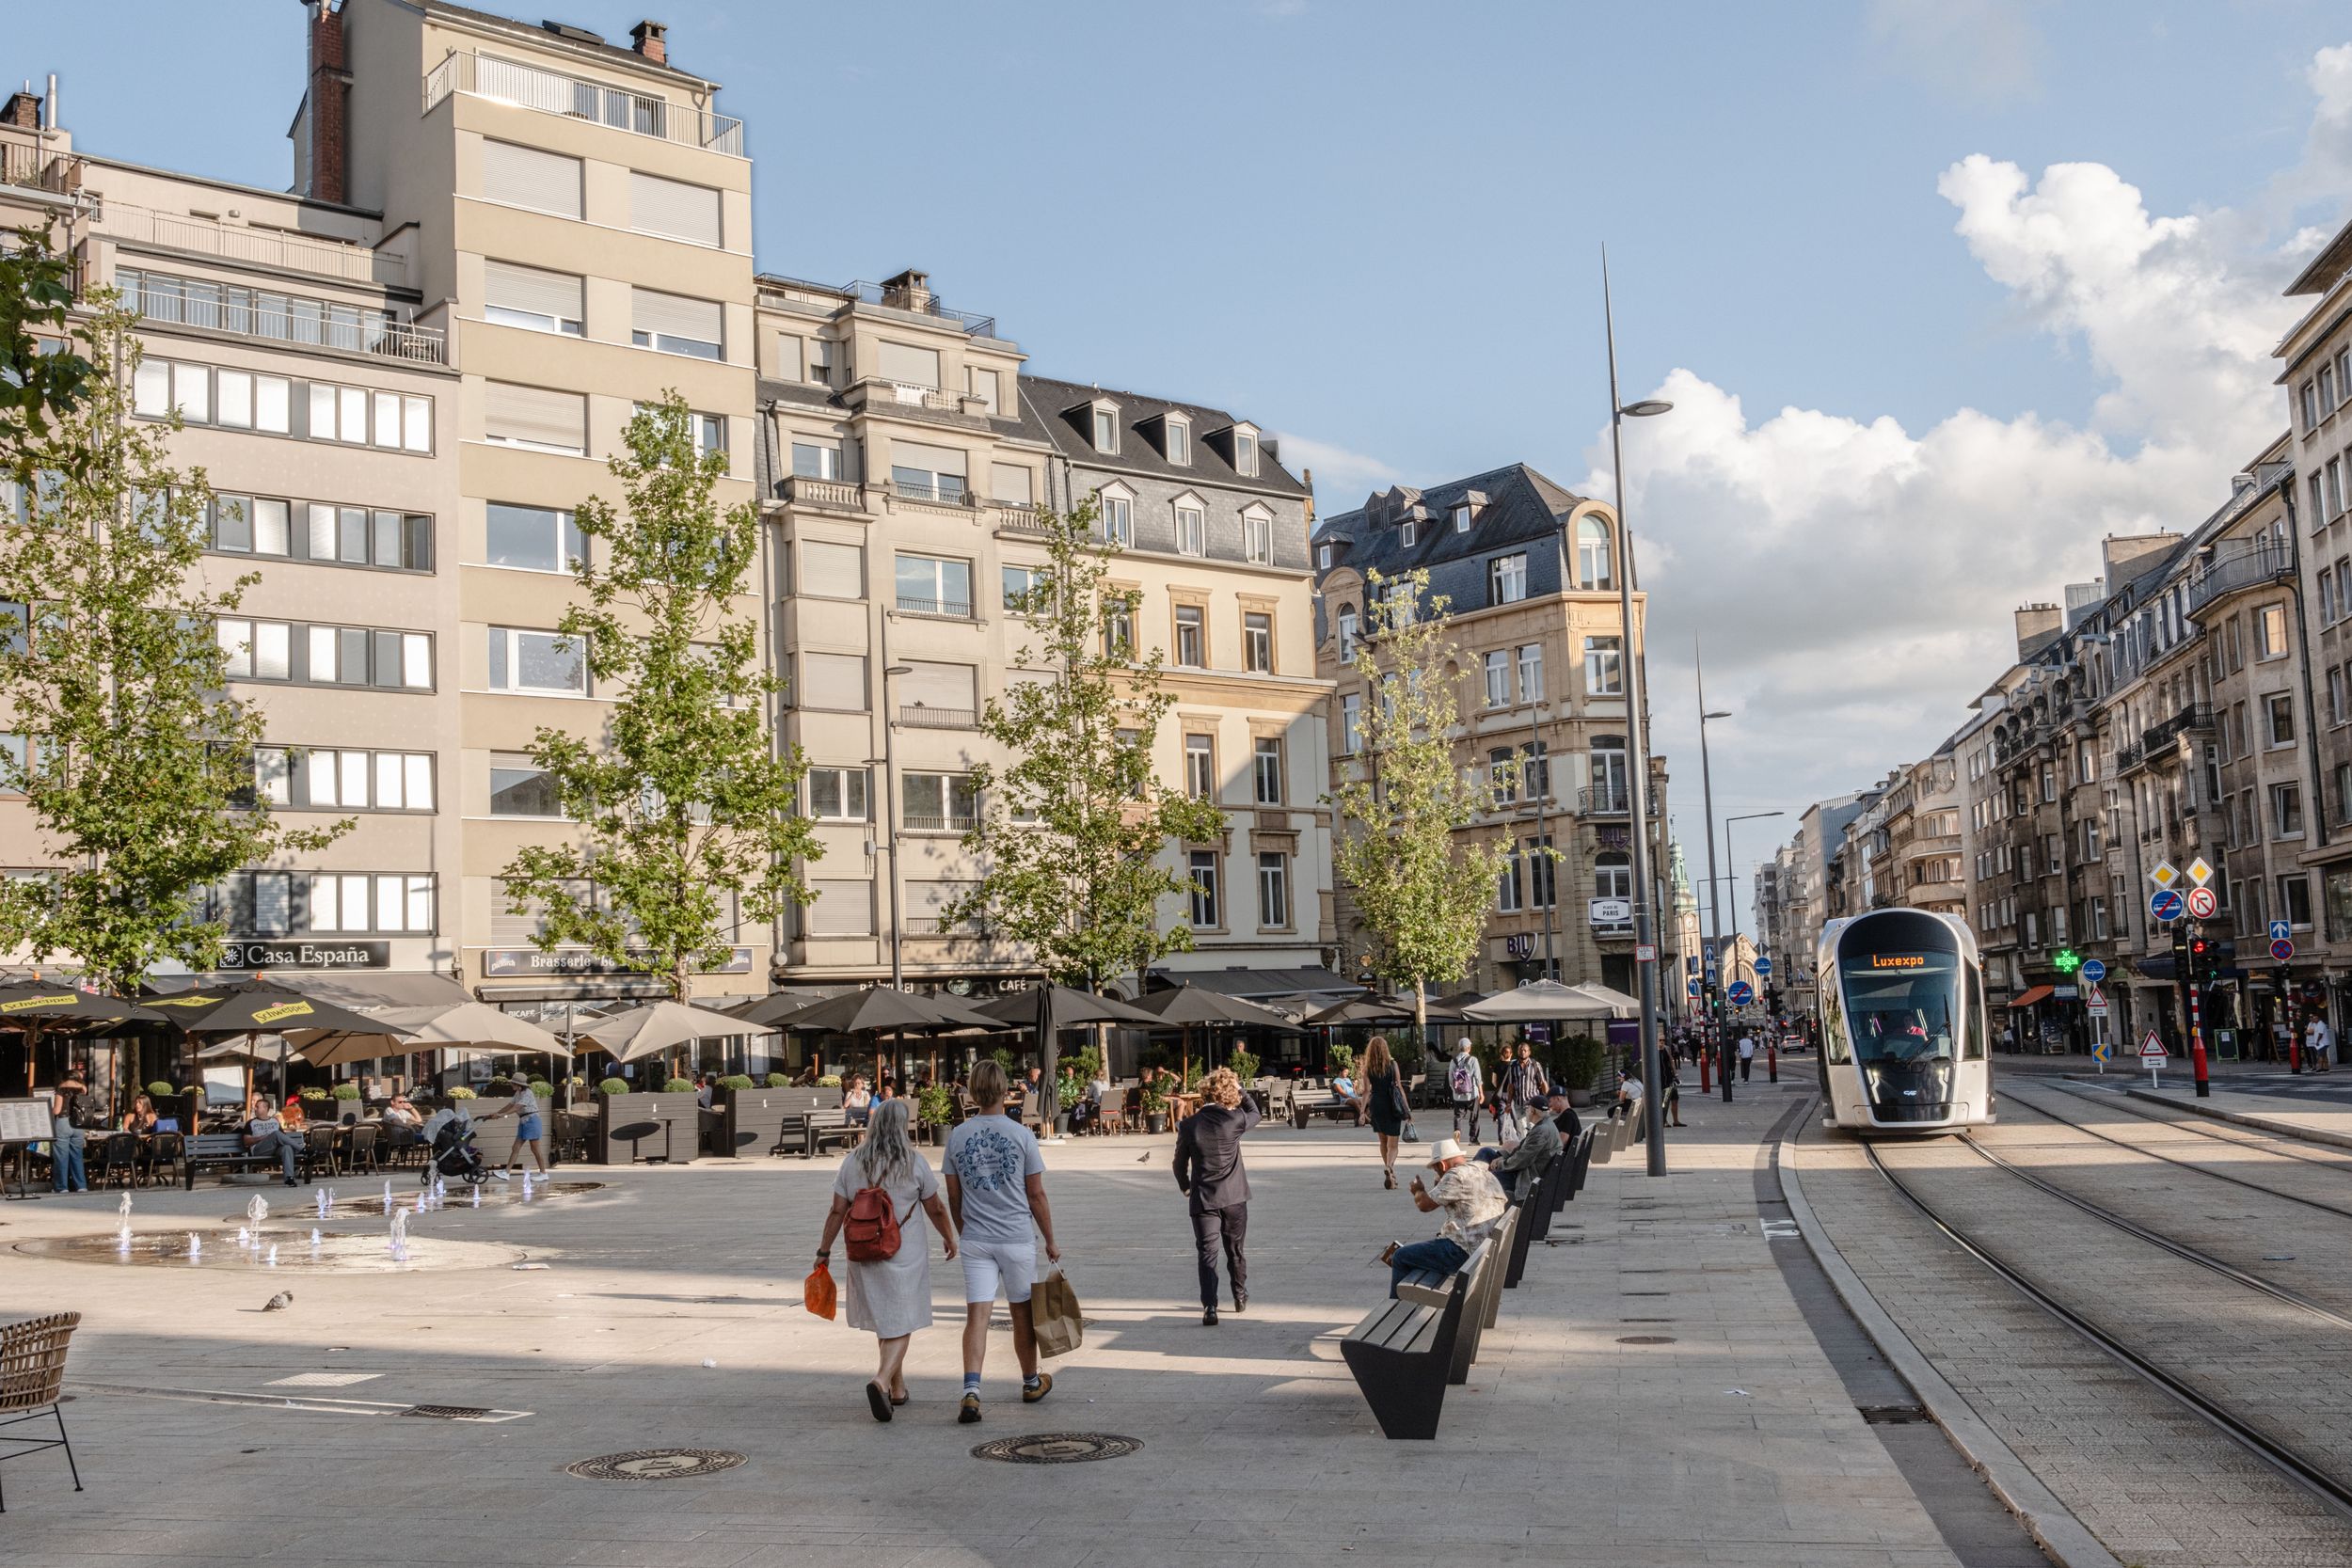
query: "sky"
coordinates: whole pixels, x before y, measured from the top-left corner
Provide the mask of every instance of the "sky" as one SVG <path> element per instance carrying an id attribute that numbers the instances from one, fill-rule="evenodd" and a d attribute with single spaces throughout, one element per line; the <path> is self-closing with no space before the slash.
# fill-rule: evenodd
<path id="1" fill-rule="evenodd" d="M 2009 660 L 2011 610 L 2093 576 L 2102 534 L 2193 526 L 2287 417 L 2268 351 L 2297 312 L 2278 290 L 2352 211 L 2352 16 L 2316 0 L 1808 0 L 1804 5 L 1210 0 L 1168 5 L 897 0 L 890 7 L 659 0 L 675 63 L 723 82 L 721 108 L 746 120 L 762 269 L 836 283 L 923 267 L 950 305 L 994 314 L 1038 372 L 1224 406 L 1279 435 L 1283 461 L 1313 471 L 1319 509 L 1338 514 L 1392 482 L 1425 485 L 1520 460 L 1587 494 L 1610 495 L 1599 253 L 1610 252 L 1624 394 L 1670 398 L 1674 413 L 1628 424 L 1627 506 L 1650 601 L 1652 708 L 1677 830 L 1704 864 L 1693 653 L 1706 660 L 1715 815 L 1787 811 L 1735 830 L 1741 874 L 1809 801 L 1857 788 L 1931 750 Z M 59 73 L 64 123 L 88 150 L 279 188 L 291 178 L 286 129 L 301 92 L 303 17 L 289 0 L 111 0 L 105 7 L 21 7 L 0 76 Z M 536 9 L 623 40 L 650 0 L 543 0 Z"/>

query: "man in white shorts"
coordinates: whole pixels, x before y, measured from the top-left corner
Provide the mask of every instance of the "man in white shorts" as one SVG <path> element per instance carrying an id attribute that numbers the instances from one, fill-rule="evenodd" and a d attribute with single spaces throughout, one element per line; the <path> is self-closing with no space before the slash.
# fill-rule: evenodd
<path id="1" fill-rule="evenodd" d="M 974 1066 L 968 1085 L 977 1112 L 950 1130 L 943 1164 L 948 1202 L 956 1227 L 968 1307 L 962 1342 L 964 1373 L 959 1422 L 973 1423 L 982 1419 L 979 1394 L 990 1315 L 1000 1288 L 1009 1308 L 1016 1356 L 1023 1371 L 1023 1402 L 1035 1403 L 1051 1392 L 1053 1378 L 1039 1370 L 1030 1303 L 1036 1273 L 1036 1238 L 1041 1238 L 1048 1261 L 1060 1260 L 1042 1180 L 1044 1165 L 1036 1138 L 1027 1128 L 1002 1114 L 1008 1087 L 1003 1067 L 985 1058 Z"/>

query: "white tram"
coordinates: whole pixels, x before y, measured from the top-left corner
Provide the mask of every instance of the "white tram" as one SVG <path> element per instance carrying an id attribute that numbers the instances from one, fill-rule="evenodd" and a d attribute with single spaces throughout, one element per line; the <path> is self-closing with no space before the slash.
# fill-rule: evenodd
<path id="1" fill-rule="evenodd" d="M 1888 908 L 1829 922 L 1820 936 L 1816 974 L 1826 1124 L 1867 1133 L 1939 1133 L 1989 1124 L 1995 1118 L 1982 962 L 1972 933 L 1961 918 L 1916 910 Z"/>

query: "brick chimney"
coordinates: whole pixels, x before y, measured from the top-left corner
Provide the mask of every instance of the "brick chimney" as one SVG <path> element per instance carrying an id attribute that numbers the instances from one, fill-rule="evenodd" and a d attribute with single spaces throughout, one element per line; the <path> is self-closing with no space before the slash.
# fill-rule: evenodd
<path id="1" fill-rule="evenodd" d="M 2045 603 L 2033 603 L 2020 608 L 2014 611 L 2014 623 L 2020 659 L 2026 657 L 2046 643 L 2063 628 L 2063 613 L 2057 606 Z"/>
<path id="2" fill-rule="evenodd" d="M 308 197 L 340 205 L 348 201 L 348 100 L 351 82 L 342 8 L 345 0 L 304 0 L 311 14 L 309 35 L 308 118 L 310 139 Z"/>
<path id="3" fill-rule="evenodd" d="M 630 31 L 634 51 L 650 61 L 659 64 L 666 64 L 666 24 L 650 20 L 644 20 L 636 24 Z"/>
<path id="4" fill-rule="evenodd" d="M 42 99 L 26 89 L 11 93 L 0 107 L 0 124 L 25 130 L 39 130 L 41 126 L 40 113 Z"/>

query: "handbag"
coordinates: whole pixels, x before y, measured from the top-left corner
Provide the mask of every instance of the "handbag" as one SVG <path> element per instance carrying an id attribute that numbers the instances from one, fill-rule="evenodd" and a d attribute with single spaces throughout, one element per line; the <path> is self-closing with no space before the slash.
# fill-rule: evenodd
<path id="1" fill-rule="evenodd" d="M 1043 1357 L 1060 1356 L 1077 1349 L 1083 1344 L 1083 1322 L 1078 1301 L 1064 1274 L 1057 1268 L 1035 1285 L 1032 1294 L 1032 1332 L 1038 1354 Z"/>
<path id="2" fill-rule="evenodd" d="M 860 1189 L 852 1198 L 842 1230 L 848 1259 L 856 1262 L 882 1262 L 894 1258 L 901 1243 L 900 1227 L 890 1194 L 882 1187 L 871 1186 Z"/>
<path id="3" fill-rule="evenodd" d="M 826 1263 L 820 1260 L 804 1280 L 803 1302 L 806 1311 L 830 1321 L 836 1315 L 837 1289 Z"/>
<path id="4" fill-rule="evenodd" d="M 1410 1108 L 1409 1100 L 1404 1091 L 1398 1070 L 1392 1067 L 1389 1085 L 1389 1089 L 1396 1103 L 1403 1111 L 1400 1137 L 1402 1142 L 1418 1144 L 1421 1140 Z"/>

